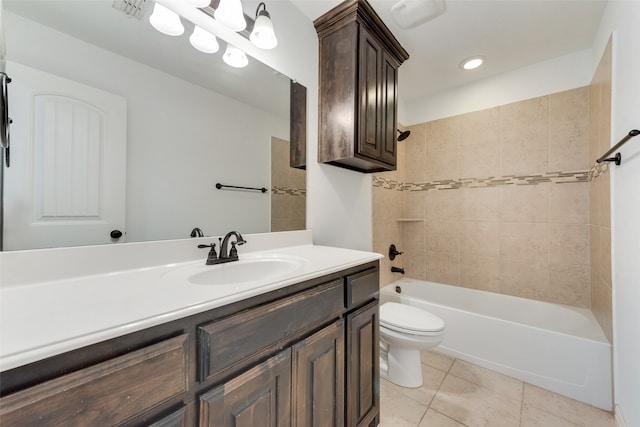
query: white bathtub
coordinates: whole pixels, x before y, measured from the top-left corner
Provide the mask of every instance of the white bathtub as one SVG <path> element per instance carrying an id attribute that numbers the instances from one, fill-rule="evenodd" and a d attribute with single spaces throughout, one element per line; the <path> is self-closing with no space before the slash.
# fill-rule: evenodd
<path id="1" fill-rule="evenodd" d="M 538 386 L 606 410 L 612 410 L 611 347 L 590 310 L 499 294 L 411 279 L 404 278 L 382 288 L 380 295 L 381 302 L 395 301 L 420 307 L 442 318 L 445 323 L 445 335 L 442 344 L 435 350 L 508 375 Z M 395 291 L 399 285 L 401 293 Z"/>

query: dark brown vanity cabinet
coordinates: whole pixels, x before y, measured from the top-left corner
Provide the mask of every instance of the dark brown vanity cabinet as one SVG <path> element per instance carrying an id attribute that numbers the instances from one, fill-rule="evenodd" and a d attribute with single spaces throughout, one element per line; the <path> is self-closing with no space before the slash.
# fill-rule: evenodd
<path id="1" fill-rule="evenodd" d="M 293 285 L 208 311 L 86 347 L 1 373 L 0 425 L 5 426 L 88 426 L 233 426 L 244 427 L 361 426 L 378 425 L 379 391 L 377 327 L 378 261 L 369 263 Z"/>
<path id="2" fill-rule="evenodd" d="M 376 172 L 396 169 L 397 127 L 397 69 L 409 56 L 368 3 L 364 0 L 347 0 L 316 20 L 314 24 L 318 33 L 320 46 L 319 121 L 318 161 L 362 172 Z"/>

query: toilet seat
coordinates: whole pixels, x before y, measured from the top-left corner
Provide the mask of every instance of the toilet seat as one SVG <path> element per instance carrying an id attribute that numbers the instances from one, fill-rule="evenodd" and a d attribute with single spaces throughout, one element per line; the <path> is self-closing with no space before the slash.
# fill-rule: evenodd
<path id="1" fill-rule="evenodd" d="M 380 326 L 399 332 L 414 335 L 426 336 L 440 334 L 444 329 L 444 321 L 431 313 L 416 307 L 405 304 L 393 302 L 386 302 L 380 306 Z"/>

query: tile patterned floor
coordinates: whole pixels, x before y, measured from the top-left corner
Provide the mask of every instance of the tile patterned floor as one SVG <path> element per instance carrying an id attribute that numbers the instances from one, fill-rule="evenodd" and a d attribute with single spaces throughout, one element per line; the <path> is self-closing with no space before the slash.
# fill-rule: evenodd
<path id="1" fill-rule="evenodd" d="M 614 417 L 609 413 L 487 369 L 436 352 L 426 351 L 422 353 L 424 385 L 420 388 L 410 389 L 399 387 L 385 380 L 381 384 L 381 427 L 615 427 Z"/>

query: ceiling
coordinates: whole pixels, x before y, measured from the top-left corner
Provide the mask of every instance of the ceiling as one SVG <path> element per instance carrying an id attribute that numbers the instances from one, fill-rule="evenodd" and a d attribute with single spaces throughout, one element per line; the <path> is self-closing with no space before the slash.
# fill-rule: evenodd
<path id="1" fill-rule="evenodd" d="M 445 0 L 445 13 L 413 29 L 402 29 L 393 21 L 390 9 L 399 0 L 367 0 L 410 55 L 410 59 L 400 67 L 400 94 L 404 101 L 420 98 L 458 86 L 591 47 L 607 1 L 600 0 Z M 313 20 L 341 2 L 340 0 L 290 0 L 307 16 Z M 464 59 L 476 55 L 483 55 L 488 59 L 481 68 L 471 71 L 465 71 L 459 68 L 459 63 Z"/>

